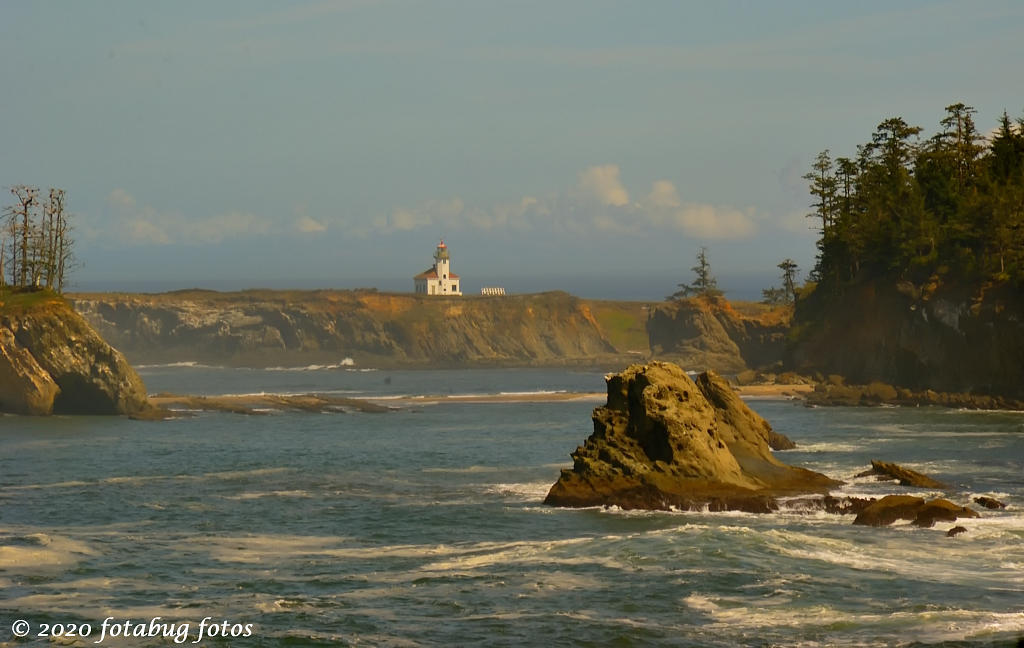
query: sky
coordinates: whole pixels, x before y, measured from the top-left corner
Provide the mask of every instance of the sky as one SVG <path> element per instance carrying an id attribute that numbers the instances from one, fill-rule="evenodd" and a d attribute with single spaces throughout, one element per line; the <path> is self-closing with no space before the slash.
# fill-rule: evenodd
<path id="1" fill-rule="evenodd" d="M 437 240 L 444 238 L 466 293 L 494 284 L 516 293 L 560 289 L 591 297 L 659 299 L 691 279 L 696 252 L 705 245 L 713 273 L 730 296 L 751 298 L 779 279 L 778 262 L 792 257 L 805 272 L 814 265 L 816 233 L 809 228 L 805 174 L 819 150 L 850 156 L 882 120 L 896 115 L 933 133 L 947 105 L 961 101 L 976 108 L 979 128 L 993 128 L 999 115 L 1024 116 L 1024 2 L 924 2 L 508 0 L 175 1 L 104 0 L 100 2 L 3 2 L 0 8 L 0 184 L 64 188 L 73 218 L 78 266 L 70 280 L 72 290 L 125 290 L 360 287 L 412 292 L 412 276 L 429 267 Z"/>

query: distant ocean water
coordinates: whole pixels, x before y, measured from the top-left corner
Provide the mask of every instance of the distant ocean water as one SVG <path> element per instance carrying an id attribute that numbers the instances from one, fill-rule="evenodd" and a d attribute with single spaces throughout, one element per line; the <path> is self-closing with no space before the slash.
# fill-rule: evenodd
<path id="1" fill-rule="evenodd" d="M 946 496 L 963 505 L 979 494 L 996 496 L 1009 508 L 959 522 L 968 532 L 948 539 L 949 522 L 924 530 L 902 524 L 880 529 L 853 527 L 851 517 L 792 512 L 766 514 L 553 509 L 540 503 L 574 448 L 590 434 L 592 401 L 426 404 L 382 414 L 275 413 L 265 416 L 200 413 L 193 418 L 157 423 L 98 417 L 0 418 L 0 643 L 53 645 L 36 634 L 43 624 L 89 624 L 89 637 L 64 638 L 59 645 L 96 645 L 103 620 L 189 624 L 189 646 L 204 618 L 250 636 L 242 639 L 204 638 L 203 645 L 541 646 L 616 645 L 742 646 L 1014 645 L 1024 627 L 1024 414 L 930 409 L 810 409 L 785 401 L 758 400 L 750 405 L 801 446 L 780 458 L 849 481 L 839 492 L 871 496 L 894 492 L 937 494 L 853 477 L 874 458 L 903 463 L 955 486 Z M 140 368 L 150 391 L 220 394 L 329 392 L 364 397 L 605 390 L 601 374 L 550 370 L 370 371 L 338 362 L 330 366 L 249 370 L 182 364 Z M 108 638 L 98 645 L 175 645 L 170 637 Z M 14 621 L 27 620 L 33 633 L 26 639 L 10 639 Z"/>

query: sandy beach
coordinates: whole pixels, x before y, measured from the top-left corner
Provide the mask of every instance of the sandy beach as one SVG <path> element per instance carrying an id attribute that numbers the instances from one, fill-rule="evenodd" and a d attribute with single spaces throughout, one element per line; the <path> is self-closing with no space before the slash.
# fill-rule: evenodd
<path id="1" fill-rule="evenodd" d="M 734 388 L 742 397 L 759 398 L 775 398 L 779 399 L 804 398 L 808 394 L 814 391 L 814 386 L 807 384 L 794 384 L 790 385 L 782 384 L 753 384 L 742 386 L 734 386 Z"/>

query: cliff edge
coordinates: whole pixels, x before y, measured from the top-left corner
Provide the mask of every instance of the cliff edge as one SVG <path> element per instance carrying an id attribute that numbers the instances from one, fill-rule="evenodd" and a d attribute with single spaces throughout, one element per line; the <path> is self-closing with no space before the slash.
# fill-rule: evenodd
<path id="1" fill-rule="evenodd" d="M 692 380 L 677 364 L 654 362 L 644 365 L 634 365 L 607 378 L 608 403 L 593 410 L 594 433 L 572 454 L 574 466 L 563 470 L 544 501 L 549 505 L 572 507 L 615 505 L 625 509 L 709 508 L 713 510 L 738 509 L 760 512 L 776 509 L 775 495 L 824 491 L 838 483 L 814 471 L 782 464 L 770 451 L 771 425 L 748 407 L 720 376 L 708 371 Z"/>
<path id="2" fill-rule="evenodd" d="M 0 294 L 0 412 L 35 415 L 60 414 L 117 414 L 140 415 L 151 411 L 143 382 L 121 354 L 109 345 L 61 298 L 46 292 Z"/>
<path id="3" fill-rule="evenodd" d="M 666 304 L 586 299 L 561 292 L 493 297 L 442 297 L 360 290 L 277 291 L 263 290 L 224 292 L 191 290 L 157 294 L 84 294 L 71 297 L 73 305 L 102 336 L 123 351 L 133 362 L 150 363 L 189 361 L 259 367 L 282 365 L 331 364 L 349 356 L 360 366 L 394 367 L 551 366 L 622 366 L 656 357 L 670 359 L 688 367 L 730 373 L 777 363 L 782 357 L 789 312 L 747 312 L 724 301 L 683 300 Z"/>

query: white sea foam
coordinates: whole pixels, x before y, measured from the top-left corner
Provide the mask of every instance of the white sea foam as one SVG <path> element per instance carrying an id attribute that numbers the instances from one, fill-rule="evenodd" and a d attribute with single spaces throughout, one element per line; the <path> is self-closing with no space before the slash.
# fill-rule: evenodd
<path id="1" fill-rule="evenodd" d="M 552 482 L 548 480 L 524 483 L 504 483 L 492 484 L 484 488 L 484 492 L 493 493 L 505 496 L 513 496 L 519 499 L 530 501 L 540 501 L 546 496 L 552 485 Z"/>
<path id="2" fill-rule="evenodd" d="M 99 553 L 85 543 L 68 537 L 42 533 L 34 533 L 25 535 L 0 535 L 0 568 L 11 570 L 73 565 L 84 557 L 95 556 Z"/>

